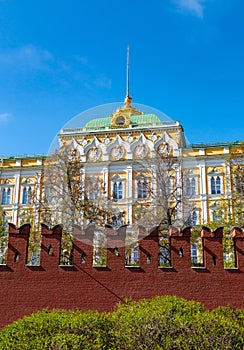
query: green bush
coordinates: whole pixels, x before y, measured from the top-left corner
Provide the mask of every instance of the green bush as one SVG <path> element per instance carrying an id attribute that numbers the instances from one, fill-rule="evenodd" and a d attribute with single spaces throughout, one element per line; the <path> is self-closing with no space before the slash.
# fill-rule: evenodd
<path id="1" fill-rule="evenodd" d="M 119 304 L 113 313 L 99 313 L 95 311 L 86 312 L 57 310 L 53 311 L 45 310 L 24 318 L 4 328 L 0 333 L 0 348 L 5 350 L 12 349 L 16 350 L 21 349 L 30 350 L 47 349 L 57 350 L 80 349 L 88 350 L 103 349 L 137 349 L 163 350 L 186 349 L 201 349 L 205 350 L 219 349 L 244 349 L 244 310 L 236 310 L 230 307 L 221 307 L 210 312 L 205 310 L 202 304 L 176 297 L 165 296 L 137 302 L 128 299 L 124 304 Z"/>

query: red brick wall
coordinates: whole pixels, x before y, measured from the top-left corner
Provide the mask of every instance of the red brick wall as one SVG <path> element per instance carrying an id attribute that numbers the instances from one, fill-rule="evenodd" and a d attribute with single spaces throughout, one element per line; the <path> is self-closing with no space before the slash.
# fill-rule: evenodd
<path id="1" fill-rule="evenodd" d="M 223 264 L 222 239 L 222 227 L 213 232 L 209 228 L 203 227 L 201 233 L 203 241 L 204 267 L 198 268 L 191 267 L 190 254 L 190 229 L 186 228 L 183 232 L 170 230 L 172 267 L 166 268 L 158 267 L 158 233 L 157 229 L 145 236 L 144 228 L 140 227 L 140 236 L 144 237 L 139 241 L 140 259 L 140 267 L 125 267 L 124 263 L 125 251 L 124 245 L 126 230 L 125 226 L 116 231 L 106 226 L 107 238 L 107 267 L 92 267 L 92 246 L 94 227 L 90 227 L 85 231 L 76 226 L 74 233 L 75 237 L 74 246 L 74 266 L 60 266 L 59 261 L 62 227 L 58 225 L 51 229 L 42 224 L 41 266 L 26 266 L 27 250 L 30 231 L 30 225 L 24 225 L 18 229 L 10 223 L 9 230 L 9 243 L 7 265 L 0 265 L 0 328 L 23 316 L 44 308 L 84 309 L 96 309 L 100 311 L 107 311 L 112 310 L 118 302 L 122 302 L 126 298 L 130 297 L 136 300 L 143 298 L 150 298 L 157 295 L 176 295 L 191 300 L 201 301 L 209 309 L 229 304 L 236 308 L 244 308 L 244 232 L 237 227 L 233 231 L 237 268 L 231 269 L 224 269 Z M 80 263 L 82 254 L 86 256 L 85 264 Z M 114 254 L 114 247 L 118 247 L 118 255 Z M 52 248 L 52 255 L 48 254 Z"/>

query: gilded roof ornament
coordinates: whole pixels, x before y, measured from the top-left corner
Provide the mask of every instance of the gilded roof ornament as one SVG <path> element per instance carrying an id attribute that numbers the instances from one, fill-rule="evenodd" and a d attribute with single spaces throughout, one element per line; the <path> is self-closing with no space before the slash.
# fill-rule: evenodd
<path id="1" fill-rule="evenodd" d="M 129 93 L 129 66 L 130 48 L 128 45 L 127 49 L 127 53 L 126 74 L 126 96 L 124 102 L 124 106 L 120 108 L 117 109 L 115 113 L 111 114 L 110 116 L 112 119 L 111 124 L 111 128 L 127 128 L 131 124 L 130 117 L 131 116 L 139 115 L 144 114 L 144 113 L 137 110 L 131 105 L 132 99 L 132 98 Z"/>

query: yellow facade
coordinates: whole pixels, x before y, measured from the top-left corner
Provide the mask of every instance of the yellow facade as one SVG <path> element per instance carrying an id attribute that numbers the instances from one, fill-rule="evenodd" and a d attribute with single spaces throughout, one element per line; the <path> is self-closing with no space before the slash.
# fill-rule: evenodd
<path id="1" fill-rule="evenodd" d="M 241 142 L 198 145 L 186 145 L 183 129 L 179 122 L 169 121 L 161 121 L 156 115 L 139 112 L 128 102 L 102 121 L 98 118 L 90 121 L 83 127 L 75 129 L 64 129 L 60 131 L 59 139 L 62 146 L 79 152 L 80 161 L 84 163 L 87 175 L 97 177 L 102 181 L 104 195 L 110 199 L 113 207 L 124 213 L 122 224 L 131 224 L 135 219 L 137 210 L 143 207 L 147 209 L 156 201 L 155 194 L 155 183 L 147 168 L 148 159 L 153 159 L 156 153 L 171 152 L 172 156 L 183 159 L 182 171 L 184 175 L 182 180 L 182 189 L 193 209 L 194 217 L 192 224 L 205 224 L 213 220 L 214 209 L 218 202 L 227 198 L 232 189 L 233 183 L 231 177 L 233 172 L 229 160 L 232 152 L 243 155 L 243 147 Z M 34 155 L 23 157 L 3 157 L 0 163 L 0 204 L 5 211 L 8 221 L 19 225 L 30 205 L 37 221 L 39 214 L 35 206 L 37 202 L 42 200 L 43 193 L 41 183 L 47 155 Z M 152 190 L 144 194 L 139 186 L 145 184 Z M 35 199 L 31 205 L 27 199 L 31 192 Z M 120 192 L 117 198 L 113 193 L 120 185 Z M 175 186 L 177 179 L 173 180 Z"/>

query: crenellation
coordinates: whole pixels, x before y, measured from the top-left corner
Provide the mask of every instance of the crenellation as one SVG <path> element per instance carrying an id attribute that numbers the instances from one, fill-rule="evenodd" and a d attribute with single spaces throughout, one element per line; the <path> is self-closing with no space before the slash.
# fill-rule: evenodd
<path id="1" fill-rule="evenodd" d="M 25 224 L 19 228 L 16 227 L 16 225 L 10 223 L 9 226 L 8 250 L 7 255 L 7 266 L 15 271 L 15 270 L 19 270 L 23 269 L 27 262 L 28 247 L 29 241 L 30 231 L 31 225 L 29 224 Z"/>
<path id="2" fill-rule="evenodd" d="M 191 227 L 186 227 L 182 231 L 172 227 L 169 231 L 171 246 L 171 268 L 159 268 L 159 226 L 155 227 L 150 231 L 139 225 L 139 253 L 140 257 L 138 266 L 125 266 L 125 251 L 126 235 L 128 227 L 125 225 L 116 230 L 107 224 L 101 232 L 105 232 L 107 237 L 106 256 L 106 265 L 99 266 L 93 265 L 93 245 L 96 228 L 93 224 L 85 228 L 74 224 L 73 265 L 60 265 L 62 226 L 58 225 L 52 228 L 44 224 L 41 225 L 42 240 L 40 266 L 34 266 L 26 265 L 28 245 L 31 228 L 30 224 L 26 224 L 18 228 L 13 224 L 9 224 L 9 236 L 7 265 L 0 267 L 0 284 L 1 311 L 0 328 L 25 315 L 47 307 L 73 309 L 95 309 L 99 311 L 111 311 L 117 303 L 131 297 L 136 300 L 143 298 L 150 298 L 157 295 L 177 295 L 190 300 L 201 301 L 209 309 L 224 305 L 231 305 L 236 308 L 243 308 L 244 282 L 244 234 L 242 229 L 234 228 L 232 233 L 234 240 L 237 268 L 225 270 L 223 266 L 223 251 L 222 242 L 223 228 L 212 231 L 207 227 L 202 227 L 201 234 L 203 242 L 204 268 L 191 268 Z"/>
<path id="3" fill-rule="evenodd" d="M 213 231 L 207 227 L 203 226 L 201 230 L 201 234 L 203 245 L 203 251 L 204 267 L 209 270 L 215 272 L 218 270 L 223 270 L 224 268 L 223 257 L 223 247 L 222 243 L 223 237 L 223 227 L 218 228 L 214 231 Z"/>
<path id="4" fill-rule="evenodd" d="M 235 256 L 236 266 L 240 271 L 244 272 L 244 232 L 242 228 L 234 227 L 232 231 L 232 235 L 234 242 L 234 252 Z"/>

